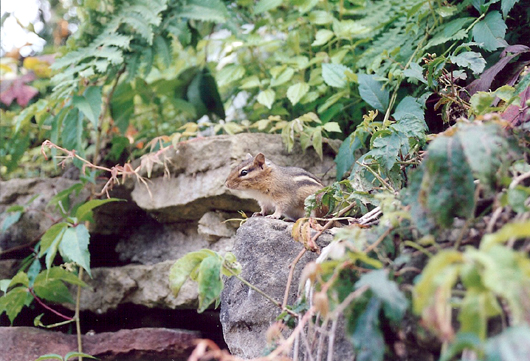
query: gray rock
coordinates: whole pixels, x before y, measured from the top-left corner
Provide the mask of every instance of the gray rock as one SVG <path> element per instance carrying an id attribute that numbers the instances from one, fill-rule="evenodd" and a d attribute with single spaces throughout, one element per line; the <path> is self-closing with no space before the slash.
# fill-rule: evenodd
<path id="1" fill-rule="evenodd" d="M 166 165 L 172 177 L 152 177 L 148 183 L 150 193 L 142 182 L 137 182 L 132 193 L 132 199 L 143 209 L 150 213 L 154 218 L 163 223 L 188 221 L 200 219 L 205 213 L 214 210 L 234 212 L 241 210 L 251 213 L 260 209 L 255 201 L 242 199 L 228 191 L 224 186 L 224 182 L 232 167 L 245 158 L 247 153 L 255 154 L 261 152 L 278 165 L 301 167 L 322 178 L 325 183 L 329 183 L 335 176 L 333 159 L 338 142 L 329 141 L 334 147 L 325 145 L 325 158 L 321 161 L 313 149 L 309 149 L 304 153 L 297 143 L 292 153 L 287 153 L 279 135 L 252 133 L 245 133 L 231 136 L 218 136 L 191 140 L 179 144 L 174 152 L 168 150 L 165 154 Z M 153 168 L 153 175 L 162 175 L 165 169 L 163 165 L 155 164 Z"/>
<path id="2" fill-rule="evenodd" d="M 152 265 L 131 265 L 120 267 L 104 267 L 92 269 L 92 279 L 85 277 L 84 281 L 91 287 L 82 289 L 80 310 L 88 310 L 101 315 L 111 309 L 115 309 L 118 305 L 129 303 L 145 306 L 151 308 L 197 308 L 197 285 L 189 280 L 183 285 L 178 297 L 174 297 L 169 287 L 168 272 L 174 261 L 168 261 Z M 73 309 L 73 305 L 65 304 L 64 306 Z"/>
<path id="3" fill-rule="evenodd" d="M 210 242 L 216 242 L 221 238 L 232 237 L 235 233 L 235 228 L 228 222 L 225 221 L 228 219 L 221 214 L 217 212 L 209 212 L 204 214 L 201 218 L 198 223 L 198 234 L 204 237 Z"/>
<path id="4" fill-rule="evenodd" d="M 292 223 L 260 217 L 256 217 L 248 220 L 237 232 L 234 252 L 243 269 L 241 276 L 260 289 L 278 301 L 282 303 L 289 271 L 289 265 L 304 247 L 291 238 Z M 221 299 L 221 320 L 225 340 L 232 354 L 245 358 L 253 358 L 262 355 L 267 345 L 265 335 L 267 330 L 280 313 L 280 309 L 262 296 L 233 277 L 226 281 L 225 286 Z M 307 252 L 296 266 L 291 289 L 289 304 L 293 303 L 296 297 L 295 293 L 298 288 L 300 273 L 306 263 L 316 259 L 316 255 Z M 339 335 L 336 349 L 336 360 L 343 360 L 352 359 L 352 346 L 346 343 L 343 337 Z M 331 241 L 331 235 L 325 234 L 319 238 L 319 244 L 325 244 Z"/>
<path id="5" fill-rule="evenodd" d="M 22 216 L 19 221 L 0 234 L 0 250 L 6 250 L 28 244 L 37 242 L 41 235 L 54 223 L 53 219 L 60 219 L 60 213 L 51 207 L 46 207 L 50 199 L 58 193 L 72 186 L 78 182 L 62 178 L 55 178 L 51 179 L 13 179 L 8 181 L 0 182 L 0 226 L 8 215 L 4 213 L 8 208 L 14 205 L 28 206 L 28 210 Z M 72 203 L 81 201 L 88 196 L 88 192 L 82 191 L 77 197 L 74 195 L 69 198 Z"/>

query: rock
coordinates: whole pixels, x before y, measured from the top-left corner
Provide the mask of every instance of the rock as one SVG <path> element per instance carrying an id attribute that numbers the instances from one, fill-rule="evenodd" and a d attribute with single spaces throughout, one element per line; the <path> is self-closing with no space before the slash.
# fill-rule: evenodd
<path id="1" fill-rule="evenodd" d="M 0 225 L 9 214 L 2 213 L 10 207 L 14 205 L 28 206 L 28 210 L 23 214 L 19 221 L 7 229 L 6 232 L 0 232 L 0 250 L 6 250 L 23 245 L 38 241 L 40 237 L 53 223 L 53 218 L 60 219 L 60 213 L 51 207 L 46 207 L 51 198 L 61 191 L 70 187 L 78 182 L 62 178 L 44 179 L 37 179 L 13 179 L 8 181 L 0 182 Z M 82 191 L 79 195 L 70 197 L 71 204 L 81 201 L 88 196 L 88 191 Z"/>
<path id="2" fill-rule="evenodd" d="M 190 252 L 199 250 L 203 248 L 209 248 L 222 254 L 233 249 L 233 239 L 229 238 L 218 238 L 216 242 L 211 242 L 204 236 L 199 234 L 197 230 L 197 222 L 192 222 L 185 224 L 176 223 L 166 224 L 160 224 L 156 222 L 152 222 L 137 227 L 118 242 L 116 249 L 119 255 L 121 261 L 145 264 L 154 264 L 169 260 L 176 260 L 181 257 Z M 218 223 L 220 219 L 216 218 L 213 224 L 203 223 L 204 228 L 213 229 Z"/>
<path id="3" fill-rule="evenodd" d="M 174 297 L 169 287 L 168 272 L 174 261 L 167 261 L 152 265 L 129 265 L 121 267 L 104 267 L 92 269 L 92 279 L 85 277 L 84 281 L 91 287 L 82 289 L 80 307 L 82 311 L 88 310 L 101 315 L 111 309 L 115 309 L 120 304 L 130 303 L 151 308 L 197 308 L 197 285 L 189 280 L 183 285 L 178 297 Z M 65 303 L 65 307 L 73 309 L 73 305 Z"/>
<path id="4" fill-rule="evenodd" d="M 245 133 L 231 136 L 219 136 L 195 139 L 180 143 L 174 152 L 166 151 L 164 156 L 171 178 L 157 177 L 151 178 L 148 184 L 149 192 L 143 183 L 137 181 L 131 197 L 140 207 L 148 212 L 160 222 L 165 223 L 200 219 L 206 213 L 213 210 L 232 212 L 243 210 L 251 213 L 260 209 L 255 201 L 242 199 L 227 190 L 224 186 L 224 182 L 232 167 L 245 158 L 247 153 L 263 152 L 267 157 L 279 165 L 301 167 L 320 177 L 325 176 L 323 181 L 328 184 L 334 177 L 334 149 L 325 145 L 325 158 L 321 161 L 312 148 L 303 153 L 300 145 L 296 144 L 292 153 L 287 153 L 279 135 L 252 133 Z M 153 168 L 153 174 L 162 174 L 165 170 L 164 166 L 155 164 Z M 340 142 L 329 141 L 338 148 Z"/>
<path id="5" fill-rule="evenodd" d="M 289 266 L 303 248 L 301 244 L 295 242 L 291 237 L 292 223 L 260 217 L 256 217 L 248 220 L 237 232 L 234 252 L 243 269 L 241 276 L 260 289 L 278 301 L 282 302 L 289 271 Z M 267 345 L 265 337 L 266 331 L 280 313 L 280 309 L 262 296 L 233 277 L 226 281 L 221 300 L 221 320 L 225 340 L 232 354 L 245 358 L 253 358 L 262 355 Z M 316 259 L 316 255 L 307 252 L 297 264 L 292 283 L 289 304 L 293 304 L 301 271 L 307 262 Z M 347 360 L 353 358 L 352 348 L 342 337 L 338 337 L 336 349 L 342 352 L 337 351 L 335 360 Z M 319 238 L 319 244 L 325 244 L 330 242 L 332 237 L 325 234 Z"/>
<path id="6" fill-rule="evenodd" d="M 235 233 L 235 228 L 231 227 L 230 223 L 225 222 L 227 218 L 219 213 L 215 212 L 209 212 L 204 214 L 201 218 L 198 223 L 198 234 L 204 237 L 210 242 L 215 242 L 222 238 L 227 238 L 232 237 Z"/>
<path id="7" fill-rule="evenodd" d="M 143 328 L 128 330 L 124 329 L 114 333 L 108 332 L 92 335 L 82 335 L 83 352 L 98 358 L 102 361 L 121 361 L 146 360 L 183 361 L 187 359 L 193 349 L 194 341 L 199 338 L 199 334 L 195 332 L 174 329 L 154 328 Z M 0 361 L 30 361 L 46 354 L 57 354 L 63 356 L 70 352 L 78 350 L 76 336 L 29 327 L 0 327 L 0 337 L 1 343 Z"/>

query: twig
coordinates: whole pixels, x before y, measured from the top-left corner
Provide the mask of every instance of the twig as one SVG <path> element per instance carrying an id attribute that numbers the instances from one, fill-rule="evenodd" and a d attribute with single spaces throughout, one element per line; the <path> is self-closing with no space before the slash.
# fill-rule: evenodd
<path id="1" fill-rule="evenodd" d="M 336 330 L 338 322 L 338 317 L 337 317 L 333 320 L 328 340 L 328 348 L 327 361 L 333 361 L 333 355 L 335 336 Z"/>
<path id="2" fill-rule="evenodd" d="M 28 288 L 29 293 L 33 296 L 36 301 L 43 307 L 49 311 L 66 320 L 71 321 L 75 318 L 75 316 L 73 317 L 66 316 L 47 305 L 37 296 L 32 288 Z"/>
<path id="3" fill-rule="evenodd" d="M 365 253 L 367 254 L 370 252 L 380 243 L 388 236 L 393 229 L 393 227 L 391 227 L 387 229 L 376 241 L 366 248 Z"/>
<path id="4" fill-rule="evenodd" d="M 82 337 L 80 319 L 79 313 L 80 309 L 81 287 L 80 285 L 77 285 L 77 291 L 75 309 L 75 316 L 74 316 L 76 324 L 76 328 L 78 348 L 78 352 L 81 353 L 83 352 L 82 341 Z M 79 267 L 78 279 L 82 282 L 83 274 L 83 268 Z M 78 360 L 81 361 L 83 360 L 83 356 L 79 356 Z"/>

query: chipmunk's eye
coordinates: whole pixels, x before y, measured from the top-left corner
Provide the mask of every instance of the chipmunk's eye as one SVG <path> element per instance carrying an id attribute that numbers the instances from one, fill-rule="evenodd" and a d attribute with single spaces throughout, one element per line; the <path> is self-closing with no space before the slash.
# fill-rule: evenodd
<path id="1" fill-rule="evenodd" d="M 240 176 L 246 176 L 248 174 L 248 170 L 246 169 L 244 169 L 240 171 Z"/>

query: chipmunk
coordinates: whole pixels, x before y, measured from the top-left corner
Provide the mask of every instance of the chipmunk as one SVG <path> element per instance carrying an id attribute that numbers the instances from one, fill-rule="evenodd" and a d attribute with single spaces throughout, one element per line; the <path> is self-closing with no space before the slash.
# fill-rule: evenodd
<path id="1" fill-rule="evenodd" d="M 253 216 L 259 215 L 279 219 L 282 215 L 291 220 L 295 220 L 304 216 L 304 201 L 310 195 L 325 187 L 315 176 L 301 168 L 295 167 L 284 167 L 278 166 L 265 159 L 264 154 L 258 153 L 254 158 L 249 153 L 248 158 L 231 171 L 225 183 L 226 188 L 243 191 L 247 195 L 257 200 L 261 208 L 261 212 L 255 212 Z M 274 212 L 270 215 L 266 215 L 270 212 Z"/>

